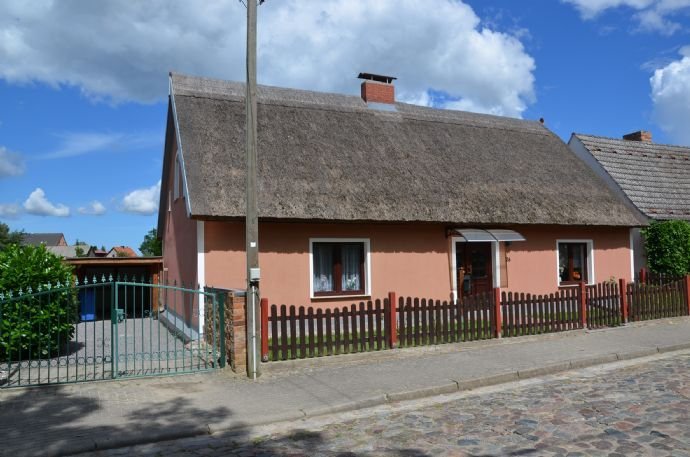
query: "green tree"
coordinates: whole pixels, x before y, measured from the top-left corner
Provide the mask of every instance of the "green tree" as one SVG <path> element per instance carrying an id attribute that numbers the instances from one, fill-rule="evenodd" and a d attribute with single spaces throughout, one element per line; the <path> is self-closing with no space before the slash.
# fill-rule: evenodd
<path id="1" fill-rule="evenodd" d="M 71 339 L 74 331 L 74 325 L 78 320 L 78 302 L 73 284 L 72 267 L 63 263 L 61 258 L 47 251 L 45 246 L 25 246 L 12 245 L 0 252 L 0 293 L 6 294 L 0 301 L 0 311 L 2 315 L 0 322 L 0 360 L 14 360 L 41 357 L 48 357 L 54 354 Z"/>
<path id="2" fill-rule="evenodd" d="M 8 225 L 0 222 L 0 251 L 5 250 L 7 246 L 14 244 L 21 244 L 24 235 L 24 231 L 11 231 Z"/>
<path id="3" fill-rule="evenodd" d="M 157 229 L 153 228 L 146 234 L 142 243 L 139 248 L 144 256 L 162 256 L 162 241 L 158 238 Z"/>
<path id="4" fill-rule="evenodd" d="M 644 238 L 648 264 L 652 272 L 677 276 L 685 275 L 690 272 L 690 223 L 679 220 L 671 221 L 654 221 L 642 231 Z"/>

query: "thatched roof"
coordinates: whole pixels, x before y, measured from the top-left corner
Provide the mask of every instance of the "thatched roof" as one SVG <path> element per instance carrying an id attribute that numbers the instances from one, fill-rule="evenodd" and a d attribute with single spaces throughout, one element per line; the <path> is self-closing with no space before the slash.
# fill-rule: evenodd
<path id="1" fill-rule="evenodd" d="M 639 141 L 633 141 L 580 134 L 574 134 L 573 138 L 578 140 L 611 177 L 633 204 L 648 217 L 655 219 L 679 219 L 690 220 L 690 148 Z"/>
<path id="2" fill-rule="evenodd" d="M 422 107 L 396 102 L 394 112 L 371 108 L 358 97 L 260 86 L 258 92 L 258 197 L 259 217 L 266 219 L 358 221 L 414 221 L 486 224 L 541 224 L 630 226 L 641 224 L 602 181 L 572 153 L 558 137 L 538 122 Z M 185 167 L 190 217 L 240 218 L 245 215 L 245 113 L 243 84 L 172 74 L 171 94 Z M 168 208 L 163 191 L 161 209 Z"/>

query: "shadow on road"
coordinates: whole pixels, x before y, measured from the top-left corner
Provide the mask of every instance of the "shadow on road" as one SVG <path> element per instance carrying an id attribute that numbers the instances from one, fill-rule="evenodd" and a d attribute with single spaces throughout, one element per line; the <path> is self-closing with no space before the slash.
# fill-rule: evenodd
<path id="1" fill-rule="evenodd" d="M 209 410 L 196 408 L 188 399 L 177 397 L 161 405 L 131 410 L 131 399 L 121 398 L 130 405 L 125 413 L 117 404 L 117 385 L 113 385 L 113 395 L 108 398 L 107 412 L 102 408 L 100 396 L 104 389 L 80 391 L 73 386 L 48 386 L 4 392 L 0 398 L 0 435 L 4 438 L 0 454 L 14 457 L 24 455 L 63 455 L 95 450 L 97 446 L 116 447 L 149 441 L 156 441 L 206 433 L 208 429 L 205 424 L 213 424 L 224 420 L 232 415 L 231 411 L 223 406 Z M 109 414 L 106 421 L 101 414 Z"/>

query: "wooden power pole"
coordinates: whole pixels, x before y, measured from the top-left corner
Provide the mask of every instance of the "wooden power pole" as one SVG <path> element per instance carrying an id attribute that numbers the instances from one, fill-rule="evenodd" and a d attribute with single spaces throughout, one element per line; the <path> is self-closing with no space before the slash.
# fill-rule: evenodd
<path id="1" fill-rule="evenodd" d="M 258 241 L 257 182 L 257 112 L 256 87 L 257 83 L 256 68 L 257 40 L 257 0 L 247 0 L 247 10 L 246 97 L 246 146 L 247 164 L 246 197 L 246 239 L 247 273 L 246 319 L 247 327 L 247 352 L 248 356 L 247 373 L 250 378 L 255 379 L 260 375 L 260 300 L 259 287 L 260 275 L 258 254 L 259 250 Z"/>

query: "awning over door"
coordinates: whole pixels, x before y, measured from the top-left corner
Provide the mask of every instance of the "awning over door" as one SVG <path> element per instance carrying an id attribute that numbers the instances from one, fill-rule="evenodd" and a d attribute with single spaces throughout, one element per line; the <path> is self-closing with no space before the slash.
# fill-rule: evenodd
<path id="1" fill-rule="evenodd" d="M 519 233 L 515 231 L 506 229 L 487 229 L 465 228 L 452 229 L 453 233 L 460 236 L 467 242 L 494 242 L 492 241 L 506 242 L 525 241 L 525 238 Z"/>

